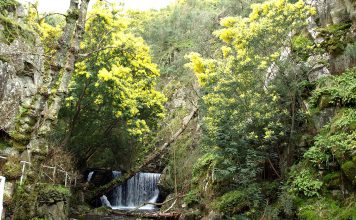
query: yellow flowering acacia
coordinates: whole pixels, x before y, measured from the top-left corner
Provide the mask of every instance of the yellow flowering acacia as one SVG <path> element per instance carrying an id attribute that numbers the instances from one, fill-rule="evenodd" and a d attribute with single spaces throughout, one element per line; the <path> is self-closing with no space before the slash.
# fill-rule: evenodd
<path id="1" fill-rule="evenodd" d="M 75 122 L 71 129 L 78 136 L 85 136 L 91 144 L 95 136 L 100 139 L 98 145 L 102 145 L 104 132 L 109 132 L 111 138 L 117 137 L 126 140 L 128 136 L 138 140 L 157 126 L 158 121 L 164 117 L 164 104 L 166 100 L 163 94 L 155 89 L 155 82 L 159 74 L 157 67 L 151 60 L 149 49 L 142 38 L 136 36 L 129 32 L 128 26 L 129 22 L 119 11 L 110 10 L 111 6 L 108 2 L 97 2 L 88 16 L 85 35 L 81 45 L 83 53 L 79 58 L 80 62 L 76 62 L 76 68 L 70 88 L 70 99 L 67 99 L 67 108 L 62 111 L 70 121 Z M 89 140 L 87 136 L 93 138 Z"/>
<path id="2" fill-rule="evenodd" d="M 239 184 L 248 184 L 255 180 L 264 165 L 265 160 L 269 159 L 276 163 L 273 158 L 284 144 L 287 132 L 290 128 L 290 119 L 289 112 L 280 104 L 282 101 L 273 84 L 267 83 L 269 67 L 280 58 L 281 52 L 288 44 L 291 36 L 305 27 L 307 18 L 316 12 L 302 1 L 291 3 L 286 0 L 273 0 L 252 6 L 252 11 L 248 17 L 228 17 L 221 20 L 222 29 L 214 32 L 217 37 L 226 44 L 221 49 L 221 58 L 211 59 L 205 59 L 195 52 L 187 56 L 191 61 L 186 65 L 195 73 L 203 93 L 205 136 L 205 143 L 207 154 L 211 155 L 212 151 L 220 161 L 214 169 L 218 181 L 233 180 Z"/>

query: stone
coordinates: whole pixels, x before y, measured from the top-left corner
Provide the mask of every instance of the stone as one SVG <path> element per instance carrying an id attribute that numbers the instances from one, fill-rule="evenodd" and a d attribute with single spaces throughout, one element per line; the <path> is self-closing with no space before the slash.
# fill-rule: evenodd
<path id="1" fill-rule="evenodd" d="M 174 191 L 174 182 L 171 175 L 171 171 L 169 166 L 167 166 L 163 171 L 161 175 L 160 179 L 157 186 L 158 186 L 159 192 L 160 190 L 160 195 L 164 198 L 165 198 L 171 193 Z"/>
<path id="2" fill-rule="evenodd" d="M 311 82 L 317 81 L 319 79 L 323 77 L 331 75 L 330 72 L 326 66 L 330 58 L 328 54 L 321 54 L 323 55 L 318 55 L 310 56 L 306 62 L 306 66 L 312 70 L 308 73 L 308 80 Z"/>
<path id="3" fill-rule="evenodd" d="M 6 180 L 5 183 L 4 195 L 4 199 L 5 203 L 10 202 L 13 196 L 15 187 L 15 183 L 11 182 L 10 182 Z"/>
<path id="4" fill-rule="evenodd" d="M 311 5 L 316 7 L 318 15 L 319 23 L 319 25 L 324 26 L 325 26 L 329 24 L 336 24 L 350 20 L 355 19 L 356 15 L 356 8 L 355 4 L 353 0 L 318 0 L 314 2 L 313 1 L 309 2 Z"/>
<path id="5" fill-rule="evenodd" d="M 330 69 L 332 73 L 334 73 L 338 74 L 343 73 L 346 69 L 356 65 L 356 59 L 353 58 L 349 55 L 344 52 L 338 56 L 337 56 L 330 60 Z"/>
<path id="6" fill-rule="evenodd" d="M 22 102 L 26 108 L 31 106 L 31 101 L 37 92 L 39 87 L 41 87 L 43 82 L 42 76 L 43 66 L 43 50 L 41 47 L 35 46 L 21 40 L 14 40 L 10 45 L 0 42 L 0 128 L 8 133 L 15 128 L 16 116 L 20 113 Z"/>
<path id="7" fill-rule="evenodd" d="M 68 211 L 68 208 L 64 201 L 62 201 L 60 202 L 54 203 L 50 205 L 44 204 L 46 205 L 43 205 L 38 208 L 38 212 L 40 216 L 44 216 L 46 220 L 66 220 L 68 219 L 67 215 Z"/>
<path id="8" fill-rule="evenodd" d="M 333 117 L 334 116 L 336 111 L 335 107 L 330 107 L 322 110 L 318 113 L 313 115 L 312 120 L 316 129 L 319 131 L 320 131 L 323 126 L 330 122 Z"/>

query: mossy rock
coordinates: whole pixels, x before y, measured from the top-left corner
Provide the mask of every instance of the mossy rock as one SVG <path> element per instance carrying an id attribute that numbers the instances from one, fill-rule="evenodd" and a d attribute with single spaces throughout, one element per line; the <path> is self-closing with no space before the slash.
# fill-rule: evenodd
<path id="1" fill-rule="evenodd" d="M 11 44 L 15 39 L 19 39 L 20 38 L 27 42 L 33 45 L 36 41 L 36 36 L 37 36 L 34 31 L 27 27 L 26 25 L 18 23 L 15 19 L 5 16 L 0 13 L 0 25 L 3 26 L 4 31 L 1 31 L 2 36 L 6 41 L 6 43 Z"/>
<path id="2" fill-rule="evenodd" d="M 346 161 L 346 162 L 342 164 L 341 168 L 347 178 L 351 181 L 353 185 L 356 185 L 356 158 L 354 155 L 353 160 Z"/>
<path id="3" fill-rule="evenodd" d="M 243 190 L 235 190 L 229 192 L 218 198 L 212 203 L 213 208 L 221 212 L 225 213 L 229 215 L 235 214 L 242 213 L 250 209 L 251 206 L 253 205 L 249 199 L 247 193 Z"/>
<path id="4" fill-rule="evenodd" d="M 319 99 L 319 103 L 318 107 L 321 109 L 323 109 L 333 106 L 332 102 L 332 98 L 328 95 L 322 95 Z"/>
<path id="5" fill-rule="evenodd" d="M 11 145 L 8 140 L 2 139 L 0 137 L 0 150 L 3 150 L 7 148 L 11 147 Z"/>
<path id="6" fill-rule="evenodd" d="M 9 157 L 8 156 L 7 161 L 4 165 L 2 169 L 3 175 L 9 180 L 16 180 L 20 178 L 22 173 L 20 161 L 20 159 L 16 157 Z"/>
<path id="7" fill-rule="evenodd" d="M 356 215 L 356 204 L 353 198 L 348 198 L 343 202 L 327 197 L 321 197 L 319 198 L 304 200 L 300 206 L 297 214 L 300 219 L 316 220 L 323 219 L 333 219 L 344 220 L 355 219 Z"/>
<path id="8" fill-rule="evenodd" d="M 37 192 L 34 188 L 33 186 L 20 186 L 16 188 L 15 193 L 13 198 L 13 202 L 11 205 L 14 215 L 14 219 L 21 220 L 27 220 L 36 217 L 36 209 L 38 193 Z"/>
<path id="9" fill-rule="evenodd" d="M 71 195 L 71 193 L 69 189 L 61 185 L 43 184 L 39 185 L 38 185 L 36 190 L 38 191 L 38 202 L 41 204 L 45 203 L 46 204 L 51 204 L 56 203 L 62 201 L 68 201 Z"/>
<path id="10" fill-rule="evenodd" d="M 97 215 L 102 215 L 102 216 L 110 214 L 111 208 L 104 206 L 100 206 L 102 207 L 97 208 L 93 210 L 92 210 L 90 214 Z"/>
<path id="11" fill-rule="evenodd" d="M 328 174 L 323 177 L 323 181 L 325 185 L 328 189 L 339 189 L 341 184 L 341 174 L 338 172 L 333 172 Z"/>

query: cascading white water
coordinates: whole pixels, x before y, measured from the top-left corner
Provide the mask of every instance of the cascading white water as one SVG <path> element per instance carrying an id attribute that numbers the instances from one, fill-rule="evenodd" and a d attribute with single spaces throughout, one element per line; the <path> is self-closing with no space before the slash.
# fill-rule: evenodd
<path id="1" fill-rule="evenodd" d="M 106 206 L 111 208 L 112 207 L 108 199 L 104 194 L 101 198 L 100 196 L 100 198 L 102 205 Z"/>
<path id="2" fill-rule="evenodd" d="M 94 171 L 92 171 L 88 174 L 87 178 L 87 182 L 90 182 L 92 177 L 94 173 Z"/>
<path id="3" fill-rule="evenodd" d="M 122 210 L 133 209 L 139 206 L 142 206 L 138 209 L 145 210 L 150 210 L 155 209 L 155 206 L 150 204 L 143 206 L 144 203 L 148 202 L 153 203 L 157 201 L 159 195 L 159 191 L 157 185 L 161 174 L 151 173 L 138 173 L 133 177 L 123 184 L 115 188 L 112 193 L 109 197 L 109 203 L 113 209 L 120 209 Z M 121 172 L 117 171 L 113 171 L 113 178 L 120 176 Z"/>

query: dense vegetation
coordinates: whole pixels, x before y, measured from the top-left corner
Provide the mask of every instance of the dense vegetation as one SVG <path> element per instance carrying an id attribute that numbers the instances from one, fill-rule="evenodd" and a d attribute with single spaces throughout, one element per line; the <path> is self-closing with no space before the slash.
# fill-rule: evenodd
<path id="1" fill-rule="evenodd" d="M 49 154 L 63 166 L 82 171 L 91 167 L 127 170 L 140 164 L 181 128 L 192 109 L 199 108 L 198 115 L 170 147 L 168 152 L 162 151 L 155 171 L 163 172 L 161 185 L 163 197 L 176 197 L 174 209 L 190 219 L 198 219 L 213 214 L 223 219 L 356 219 L 356 81 L 354 20 L 346 19 L 334 24 L 323 24 L 316 8 L 302 1 L 274 0 L 267 1 L 203 0 L 180 0 L 159 11 L 128 11 L 105 1 L 97 1 L 88 14 L 78 54 L 75 54 L 75 68 L 58 115 L 54 120 L 56 125 L 47 137 L 51 147 Z M 45 52 L 45 70 L 53 68 L 52 58 L 58 51 L 58 45 L 68 20 L 59 15 L 38 15 L 36 5 L 31 5 L 22 24 L 12 20 L 5 13 L 0 15 L 0 25 L 7 28 L 0 37 L 10 44 L 20 37 L 34 41 L 39 37 Z M 41 179 L 33 177 L 37 184 L 32 193 L 22 187 L 17 187 L 12 208 L 18 210 L 25 205 L 17 200 L 44 198 L 50 192 L 67 198 L 71 193 L 61 187 L 39 184 Z M 15 163 L 3 165 L 2 170 L 11 179 L 18 179 L 21 167 Z M 8 148 L 14 135 L 0 137 L 1 148 Z M 0 9 L 18 7 L 15 0 L 0 2 Z M 51 85 L 49 94 L 56 94 L 60 89 L 62 78 Z M 338 57 L 350 60 L 349 65 L 336 65 Z M 310 29 L 310 20 L 316 21 L 315 37 Z M 25 109 L 17 118 L 30 112 Z M 59 76 L 66 75 L 63 69 Z"/>

